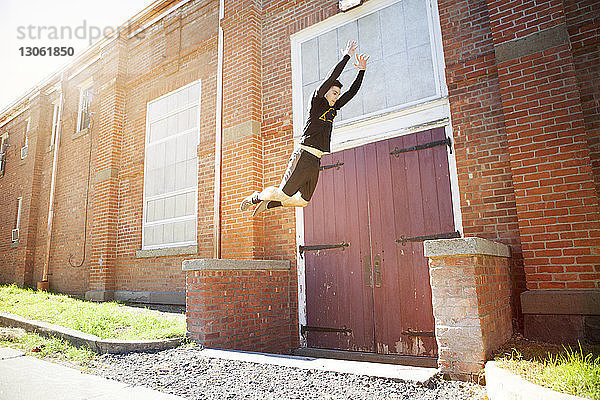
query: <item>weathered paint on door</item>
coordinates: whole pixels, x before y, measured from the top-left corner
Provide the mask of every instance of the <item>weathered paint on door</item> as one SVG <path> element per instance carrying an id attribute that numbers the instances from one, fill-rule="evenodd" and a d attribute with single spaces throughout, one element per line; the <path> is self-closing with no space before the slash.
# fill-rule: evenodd
<path id="1" fill-rule="evenodd" d="M 454 228 L 446 146 L 441 146 L 391 155 L 391 151 L 444 139 L 444 129 L 440 128 L 396 138 L 324 156 L 321 165 L 329 165 L 344 162 L 343 166 L 322 171 L 315 195 L 305 211 L 305 244 L 331 244 L 345 242 L 350 244 L 348 248 L 306 252 L 307 326 L 351 330 L 342 332 L 306 331 L 308 347 L 407 355 L 437 356 L 431 298 L 427 261 L 423 254 L 423 242 L 410 242 L 403 245 L 395 241 L 400 238 L 451 232 Z"/>

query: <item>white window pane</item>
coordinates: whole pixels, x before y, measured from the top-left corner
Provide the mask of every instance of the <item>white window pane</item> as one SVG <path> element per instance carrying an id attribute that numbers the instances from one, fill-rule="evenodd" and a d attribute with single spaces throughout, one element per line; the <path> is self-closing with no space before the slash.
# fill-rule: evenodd
<path id="1" fill-rule="evenodd" d="M 315 38 L 305 42 L 301 44 L 302 64 L 302 80 L 304 84 L 311 83 L 319 80 L 319 65 L 317 61 L 318 59 L 318 45 L 317 38 Z"/>
<path id="2" fill-rule="evenodd" d="M 348 41 L 354 40 L 358 42 L 360 47 L 363 47 L 359 40 L 358 26 L 357 21 L 353 21 L 338 28 L 338 58 L 340 55 L 339 50 L 345 48 Z M 355 61 L 351 59 L 348 64 L 349 66 Z M 361 48 L 359 48 L 359 51 L 363 52 Z M 354 71 L 355 69 L 353 66 L 352 68 Z"/>
<path id="3" fill-rule="evenodd" d="M 385 59 L 385 80 L 387 88 L 385 93 L 387 106 L 390 107 L 406 103 L 408 100 L 410 93 L 411 81 L 406 72 L 408 70 L 408 66 L 406 53 L 398 53 Z"/>
<path id="4" fill-rule="evenodd" d="M 361 89 L 350 102 L 347 103 L 343 108 L 338 111 L 338 117 L 335 119 L 341 120 L 345 120 L 359 116 L 363 114 L 363 93 Z M 342 89 L 342 94 L 349 89 L 356 76 L 357 72 L 355 68 L 352 70 L 347 70 L 340 76 L 340 80 L 344 86 Z"/>
<path id="5" fill-rule="evenodd" d="M 196 210 L 196 194 L 193 192 L 186 194 L 186 215 L 194 215 Z"/>
<path id="6" fill-rule="evenodd" d="M 155 211 L 156 205 L 155 201 L 150 201 L 147 203 L 146 216 L 146 220 L 147 222 L 151 222 L 155 220 Z"/>
<path id="7" fill-rule="evenodd" d="M 154 237 L 153 233 L 154 231 L 152 226 L 148 227 L 145 227 L 144 230 L 144 239 L 145 245 L 153 245 L 154 243 Z"/>
<path id="8" fill-rule="evenodd" d="M 167 97 L 167 112 L 170 113 L 177 109 L 177 99 L 175 95 L 172 94 Z"/>
<path id="9" fill-rule="evenodd" d="M 199 83 L 195 84 L 189 88 L 188 101 L 191 103 L 197 102 L 201 99 L 199 99 L 200 95 L 200 87 Z"/>
<path id="10" fill-rule="evenodd" d="M 196 106 L 188 110 L 188 128 L 197 127 L 198 125 L 198 107 Z"/>
<path id="11" fill-rule="evenodd" d="M 406 37 L 407 45 L 409 49 L 414 47 L 423 45 L 429 43 L 429 28 L 427 15 L 426 2 L 422 0 L 405 0 L 403 2 L 405 15 L 408 22 L 406 25 Z"/>
<path id="12" fill-rule="evenodd" d="M 198 157 L 197 156 L 198 136 L 196 131 L 192 132 L 186 136 L 186 158 L 187 160 Z"/>
<path id="13" fill-rule="evenodd" d="M 381 34 L 379 20 L 379 13 L 372 13 L 358 20 L 358 25 L 359 37 L 358 42 L 360 46 L 360 52 L 370 55 L 370 61 L 376 61 L 382 59 L 381 50 Z"/>
<path id="14" fill-rule="evenodd" d="M 386 84 L 384 74 L 383 62 L 381 61 L 370 63 L 369 70 L 369 74 L 365 75 L 363 84 L 361 88 L 363 99 L 364 114 L 366 114 L 386 108 L 386 96 L 384 95 L 386 91 Z"/>
<path id="15" fill-rule="evenodd" d="M 436 92 L 436 87 L 433 72 L 433 65 L 431 51 L 430 47 L 428 45 L 408 50 L 408 59 L 409 75 L 412 89 L 410 94 L 409 101 L 417 100 L 423 98 L 434 95 Z"/>
<path id="16" fill-rule="evenodd" d="M 187 159 L 186 140 L 186 136 L 178 136 L 176 140 L 176 144 L 177 148 L 176 153 L 176 162 L 181 162 L 186 160 Z"/>
<path id="17" fill-rule="evenodd" d="M 180 217 L 186 215 L 186 194 L 180 194 L 182 195 L 177 195 L 175 199 L 175 217 Z"/>
<path id="18" fill-rule="evenodd" d="M 197 162 L 196 158 L 191 160 L 186 161 L 186 172 L 185 187 L 193 187 L 197 186 Z"/>
<path id="19" fill-rule="evenodd" d="M 165 217 L 166 219 L 170 218 L 174 218 L 175 214 L 175 201 L 174 197 L 169 197 L 164 200 L 165 202 Z"/>
<path id="20" fill-rule="evenodd" d="M 177 107 L 177 108 L 181 108 L 186 106 L 189 102 L 188 101 L 188 89 L 183 89 L 185 90 L 181 90 L 175 95 L 177 99 L 176 101 Z"/>
<path id="21" fill-rule="evenodd" d="M 387 57 L 391 55 L 406 51 L 405 24 L 402 2 L 398 2 L 393 5 L 388 7 L 380 12 L 380 16 L 382 36 L 383 57 Z"/>
<path id="22" fill-rule="evenodd" d="M 340 55 L 337 40 L 337 31 L 333 30 L 318 37 L 318 43 L 319 53 L 318 57 L 319 69 L 319 80 L 324 79 L 339 60 Z M 317 63 L 317 60 L 313 61 Z"/>
<path id="23" fill-rule="evenodd" d="M 174 242 L 173 233 L 173 225 L 172 223 L 168 223 L 164 225 L 163 236 L 164 243 L 172 243 Z"/>
<path id="24" fill-rule="evenodd" d="M 158 140 L 160 140 L 166 137 L 167 129 L 167 121 L 165 120 L 161 120 L 151 124 L 150 142 L 154 142 Z"/>
<path id="25" fill-rule="evenodd" d="M 175 166 L 175 186 L 176 190 L 182 189 L 186 187 L 186 163 L 184 160 L 183 162 L 177 163 Z"/>
<path id="26" fill-rule="evenodd" d="M 172 139 L 165 142 L 165 166 L 167 167 L 172 166 L 175 164 L 176 160 L 176 143 L 175 139 Z"/>
<path id="27" fill-rule="evenodd" d="M 194 220 L 190 220 L 185 222 L 185 235 L 184 240 L 187 241 L 195 241 L 196 239 L 196 225 Z"/>
<path id="28" fill-rule="evenodd" d="M 167 130 L 168 128 L 168 132 L 167 135 L 170 136 L 177 134 L 179 132 L 177 115 L 173 115 L 167 118 L 168 125 Z"/>
<path id="29" fill-rule="evenodd" d="M 165 191 L 167 192 L 171 192 L 175 190 L 175 170 L 172 165 L 171 167 L 165 168 Z"/>
<path id="30" fill-rule="evenodd" d="M 183 242 L 185 239 L 185 223 L 183 222 L 177 222 L 173 224 L 174 234 L 174 242 Z"/>
<path id="31" fill-rule="evenodd" d="M 164 243 L 164 236 L 163 232 L 164 230 L 164 226 L 162 225 L 156 225 L 158 226 L 154 226 L 154 244 L 159 244 Z"/>
<path id="32" fill-rule="evenodd" d="M 164 205 L 164 199 L 160 199 L 156 200 L 155 216 L 155 220 L 161 220 L 165 218 Z"/>
<path id="33" fill-rule="evenodd" d="M 160 194 L 165 193 L 165 189 L 164 170 L 162 169 L 158 169 L 157 171 L 156 169 L 155 185 L 156 183 L 155 192 L 156 194 Z"/>

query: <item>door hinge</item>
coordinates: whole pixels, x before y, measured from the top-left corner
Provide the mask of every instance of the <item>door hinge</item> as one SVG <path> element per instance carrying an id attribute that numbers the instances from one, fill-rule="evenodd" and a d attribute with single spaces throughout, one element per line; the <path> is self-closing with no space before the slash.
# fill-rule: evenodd
<path id="1" fill-rule="evenodd" d="M 436 337 L 435 336 L 435 332 L 433 331 L 422 331 L 414 330 L 410 328 L 408 328 L 408 330 L 402 332 L 402 335 L 413 336 Z"/>
<path id="2" fill-rule="evenodd" d="M 336 164 L 324 165 L 319 167 L 320 172 L 321 171 L 329 169 L 335 168 L 339 169 L 345 163 L 341 162 L 337 162 Z"/>
<path id="3" fill-rule="evenodd" d="M 351 335 L 352 333 L 352 329 L 350 329 L 345 326 L 341 328 L 325 327 L 310 326 L 302 325 L 301 328 L 301 334 L 304 336 L 308 331 L 319 332 L 325 332 L 342 333 L 346 335 Z"/>
<path id="4" fill-rule="evenodd" d="M 299 252 L 301 256 L 302 256 L 305 251 L 313 251 L 324 250 L 329 249 L 342 248 L 342 251 L 345 247 L 349 247 L 350 243 L 343 242 L 339 244 L 331 244 L 315 245 L 311 245 L 307 246 L 301 245 L 299 247 Z"/>
<path id="5" fill-rule="evenodd" d="M 400 239 L 396 239 L 396 243 L 402 243 L 403 246 L 408 242 L 418 242 L 428 240 L 445 239 L 458 238 L 462 237 L 459 231 L 453 231 L 455 232 L 442 233 L 422 236 L 418 236 L 406 238 L 405 236 L 401 236 Z"/>
<path id="6" fill-rule="evenodd" d="M 450 138 L 446 136 L 446 139 L 432 142 L 424 144 L 412 146 L 400 149 L 396 148 L 389 154 L 398 157 L 402 153 L 420 150 L 424 149 L 431 148 L 443 145 L 447 145 L 450 149 L 450 153 L 452 154 L 452 143 Z"/>

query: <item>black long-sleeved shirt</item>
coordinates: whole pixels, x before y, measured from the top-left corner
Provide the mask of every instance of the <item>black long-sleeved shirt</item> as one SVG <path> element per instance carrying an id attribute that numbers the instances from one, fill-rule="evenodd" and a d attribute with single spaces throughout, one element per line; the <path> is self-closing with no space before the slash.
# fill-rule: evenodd
<path id="1" fill-rule="evenodd" d="M 311 100 L 308 120 L 307 120 L 300 143 L 306 146 L 312 147 L 324 152 L 330 152 L 330 142 L 333 122 L 338 110 L 354 97 L 360 88 L 364 74 L 364 70 L 360 70 L 350 88 L 350 89 L 340 96 L 333 106 L 330 106 L 327 100 L 324 96 L 329 89 L 342 72 L 350 58 L 350 55 L 345 55 L 332 70 L 330 74 L 313 94 Z"/>

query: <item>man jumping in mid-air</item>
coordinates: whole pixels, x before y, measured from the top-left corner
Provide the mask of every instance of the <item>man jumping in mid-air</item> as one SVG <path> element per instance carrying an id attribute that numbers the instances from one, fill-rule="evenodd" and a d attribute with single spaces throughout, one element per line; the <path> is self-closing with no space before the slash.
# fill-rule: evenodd
<path id="1" fill-rule="evenodd" d="M 244 199 L 241 204 L 241 210 L 245 212 L 252 204 L 259 204 L 254 211 L 254 215 L 267 209 L 281 206 L 296 207 L 306 207 L 313 194 L 318 180 L 321 155 L 330 151 L 330 141 L 333 124 L 337 111 L 353 98 L 360 88 L 369 57 L 363 54 L 357 55 L 355 65 L 359 71 L 349 90 L 340 96 L 342 84 L 337 80 L 349 60 L 355 55 L 357 48 L 357 41 L 349 41 L 342 52 L 344 56 L 338 63 L 316 91 L 312 95 L 308 117 L 299 146 L 292 154 L 286 171 L 279 188 L 273 186 L 267 187 L 261 192 L 255 192 Z"/>

